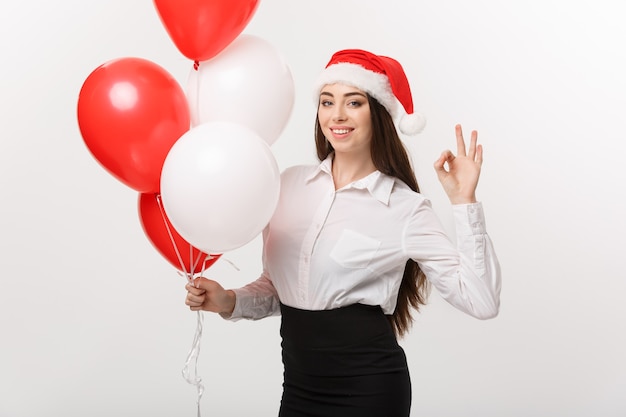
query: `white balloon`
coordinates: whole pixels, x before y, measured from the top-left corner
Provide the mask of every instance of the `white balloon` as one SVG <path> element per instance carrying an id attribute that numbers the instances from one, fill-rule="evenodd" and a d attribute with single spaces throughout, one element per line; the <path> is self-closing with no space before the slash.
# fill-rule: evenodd
<path id="1" fill-rule="evenodd" d="M 186 93 L 191 115 L 192 126 L 211 121 L 229 121 L 250 127 L 270 145 L 276 141 L 284 129 L 291 114 L 294 102 L 294 81 L 289 67 L 279 52 L 268 42 L 256 36 L 243 34 L 237 38 L 216 56 L 209 60 L 200 62 L 197 70 L 192 70 L 189 76 Z"/>
<path id="2" fill-rule="evenodd" d="M 161 174 L 160 192 L 165 212 L 176 231 L 193 246 L 207 253 L 221 253 L 241 247 L 256 237 L 268 223 L 277 205 L 280 188 L 280 175 L 279 168 L 268 144 L 251 129 L 231 122 L 208 122 L 192 128 L 175 142 L 164 161 Z"/>

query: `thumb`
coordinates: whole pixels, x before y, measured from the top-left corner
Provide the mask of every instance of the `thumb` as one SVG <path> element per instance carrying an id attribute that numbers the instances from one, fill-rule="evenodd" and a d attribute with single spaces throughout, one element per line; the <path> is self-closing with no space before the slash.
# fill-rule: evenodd
<path id="1" fill-rule="evenodd" d="M 199 277 L 194 280 L 194 285 L 195 287 L 206 291 L 207 292 L 211 292 L 223 290 L 223 287 L 216 281 L 203 277 Z"/>
<path id="2" fill-rule="evenodd" d="M 194 279 L 193 284 L 194 287 L 197 288 L 206 290 L 210 286 L 210 282 L 207 278 L 203 277 L 198 277 Z"/>

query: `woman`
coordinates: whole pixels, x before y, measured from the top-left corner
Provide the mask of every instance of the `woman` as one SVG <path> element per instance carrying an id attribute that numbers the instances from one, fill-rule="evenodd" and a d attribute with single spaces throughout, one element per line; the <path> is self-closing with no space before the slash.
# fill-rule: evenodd
<path id="1" fill-rule="evenodd" d="M 360 50 L 346 50 L 335 53 L 316 83 L 317 114 L 315 139 L 320 165 L 290 167 L 281 175 L 281 196 L 276 210 L 264 233 L 263 273 L 259 279 L 242 288 L 227 291 L 214 281 L 199 277 L 188 287 L 186 303 L 191 309 L 217 312 L 229 320 L 254 319 L 281 314 L 282 357 L 285 369 L 280 416 L 408 417 L 411 403 L 411 387 L 406 358 L 396 339 L 407 332 L 412 322 L 411 310 L 424 305 L 430 283 L 453 306 L 481 320 L 495 317 L 499 311 L 500 269 L 491 241 L 486 233 L 482 207 L 475 195 L 483 154 L 474 130 L 467 150 L 460 126 L 456 126 L 457 155 L 445 150 L 433 166 L 453 206 L 458 245 L 451 244 L 427 199 L 420 195 L 411 164 L 397 131 L 410 135 L 419 133 L 425 123 L 414 111 L 409 85 L 401 65 L 391 58 Z"/>

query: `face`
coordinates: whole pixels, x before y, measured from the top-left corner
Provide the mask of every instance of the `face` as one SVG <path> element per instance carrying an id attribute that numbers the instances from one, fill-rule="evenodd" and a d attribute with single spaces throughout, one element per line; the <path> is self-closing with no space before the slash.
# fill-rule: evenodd
<path id="1" fill-rule="evenodd" d="M 365 92 L 354 87 L 337 83 L 324 86 L 320 93 L 318 111 L 318 117 L 321 128 L 326 138 L 334 148 L 336 154 L 343 153 L 351 153 L 370 158 L 370 145 L 372 138 L 372 128 L 369 103 Z"/>

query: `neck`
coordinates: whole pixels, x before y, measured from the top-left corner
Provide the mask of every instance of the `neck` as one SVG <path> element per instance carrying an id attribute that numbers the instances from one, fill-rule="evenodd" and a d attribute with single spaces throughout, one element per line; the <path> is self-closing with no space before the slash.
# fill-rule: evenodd
<path id="1" fill-rule="evenodd" d="M 332 169 L 332 173 L 335 186 L 335 189 L 339 189 L 355 181 L 365 177 L 375 171 L 376 169 L 371 158 L 356 158 L 346 155 L 336 153 L 333 158 Z"/>

